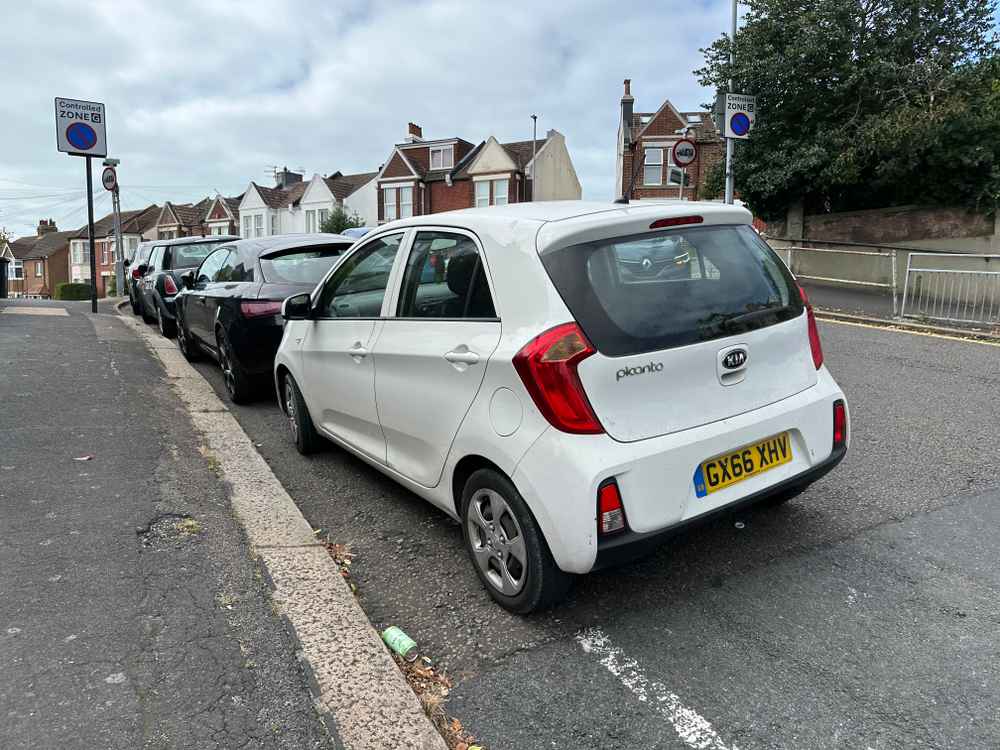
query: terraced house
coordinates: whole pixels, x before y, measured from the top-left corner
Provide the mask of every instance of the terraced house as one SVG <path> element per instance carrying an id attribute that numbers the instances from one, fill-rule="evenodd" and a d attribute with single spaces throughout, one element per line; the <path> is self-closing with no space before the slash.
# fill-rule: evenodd
<path id="1" fill-rule="evenodd" d="M 501 205 L 532 200 L 580 199 L 581 189 L 563 134 L 550 129 L 544 139 L 500 143 L 493 135 L 477 145 L 458 137 L 424 140 L 421 126 L 410 122 L 405 140 L 396 145 L 377 177 L 379 223 L 407 217 L 477 206 Z"/>
<path id="2" fill-rule="evenodd" d="M 109 213 L 95 221 L 94 229 L 98 296 L 106 296 L 115 273 L 115 264 L 117 260 L 113 213 Z M 131 258 L 142 240 L 156 239 L 156 223 L 162 207 L 152 204 L 142 209 L 121 212 L 122 232 L 122 243 L 126 258 Z M 69 266 L 70 280 L 74 282 L 87 282 L 90 278 L 90 264 L 88 230 L 85 226 L 72 234 L 70 241 Z"/>
<path id="3" fill-rule="evenodd" d="M 9 252 L 8 281 L 8 296 L 22 298 L 50 298 L 58 284 L 68 281 L 68 258 L 70 237 L 75 235 L 75 230 L 59 232 L 54 221 L 50 219 L 41 219 L 37 227 L 36 235 L 19 238 L 10 242 L 5 253 Z"/>

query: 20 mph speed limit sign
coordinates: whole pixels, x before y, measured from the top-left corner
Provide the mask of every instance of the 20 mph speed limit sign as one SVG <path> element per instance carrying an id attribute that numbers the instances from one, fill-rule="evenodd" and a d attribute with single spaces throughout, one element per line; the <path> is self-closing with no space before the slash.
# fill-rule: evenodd
<path id="1" fill-rule="evenodd" d="M 102 177 L 102 183 L 105 189 L 109 191 L 114 191 L 117 186 L 117 178 L 115 169 L 111 167 L 108 167 L 103 170 Z"/>
<path id="2" fill-rule="evenodd" d="M 697 148 L 694 142 L 686 138 L 676 141 L 673 147 L 672 152 L 673 163 L 678 167 L 685 168 L 691 165 L 697 157 Z"/>

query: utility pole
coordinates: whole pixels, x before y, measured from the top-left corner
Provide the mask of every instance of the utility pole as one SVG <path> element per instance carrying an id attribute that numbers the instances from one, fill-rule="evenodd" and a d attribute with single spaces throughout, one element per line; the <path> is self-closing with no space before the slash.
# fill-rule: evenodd
<path id="1" fill-rule="evenodd" d="M 725 186 L 725 203 L 734 204 L 734 175 L 733 168 L 734 138 L 726 138 Z M 730 66 L 729 93 L 735 93 L 734 81 L 735 65 L 735 39 L 737 27 L 737 0 L 732 0 L 731 17 L 730 52 Z"/>
<path id="2" fill-rule="evenodd" d="M 537 145 L 537 114 L 532 114 L 531 118 L 533 121 L 532 156 L 531 185 L 532 192 L 530 200 L 535 201 L 535 174 L 537 166 L 535 163 Z"/>

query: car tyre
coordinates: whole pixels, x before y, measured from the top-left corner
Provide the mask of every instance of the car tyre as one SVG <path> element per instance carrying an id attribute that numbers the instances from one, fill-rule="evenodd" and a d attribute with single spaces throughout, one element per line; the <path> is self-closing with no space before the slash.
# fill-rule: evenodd
<path id="1" fill-rule="evenodd" d="M 139 304 L 135 298 L 134 294 L 130 294 L 130 303 L 133 314 L 137 316 L 140 315 L 141 311 Z"/>
<path id="2" fill-rule="evenodd" d="M 144 300 L 140 299 L 139 304 L 139 313 L 143 321 L 148 324 L 152 324 L 156 322 L 156 318 L 148 314 L 145 304 Z"/>
<path id="3" fill-rule="evenodd" d="M 176 334 L 176 322 L 164 316 L 161 306 L 157 306 L 156 317 L 157 326 L 162 336 L 166 338 L 173 338 Z"/>
<path id="4" fill-rule="evenodd" d="M 181 353 L 188 362 L 196 362 L 199 358 L 199 353 L 196 344 L 191 339 L 190 335 L 182 318 L 178 315 L 176 323 L 176 342 Z"/>
<path id="5" fill-rule="evenodd" d="M 219 364 L 223 372 L 226 387 L 233 404 L 245 404 L 252 400 L 254 392 L 252 379 L 239 364 L 234 355 L 231 344 L 225 332 L 219 328 L 216 335 L 219 358 Z"/>
<path id="6" fill-rule="evenodd" d="M 296 448 L 301 455 L 308 455 L 315 452 L 319 447 L 320 437 L 316 430 L 297 384 L 291 374 L 286 374 L 282 383 L 282 404 Z"/>
<path id="7" fill-rule="evenodd" d="M 525 614 L 554 605 L 565 597 L 573 583 L 573 576 L 558 569 L 542 533 L 518 490 L 507 477 L 492 469 L 480 469 L 473 473 L 466 482 L 462 496 L 462 530 L 466 550 L 481 581 L 493 599 L 506 609 L 518 614 Z"/>

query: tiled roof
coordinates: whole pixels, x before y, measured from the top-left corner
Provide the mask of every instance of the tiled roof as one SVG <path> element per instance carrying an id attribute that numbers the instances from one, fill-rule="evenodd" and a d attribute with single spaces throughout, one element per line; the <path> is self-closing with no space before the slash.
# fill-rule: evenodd
<path id="1" fill-rule="evenodd" d="M 170 204 L 182 227 L 193 227 L 201 223 L 212 201 L 207 197 L 195 204 Z"/>
<path id="2" fill-rule="evenodd" d="M 377 172 L 361 173 L 349 175 L 343 175 L 338 172 L 333 176 L 324 179 L 329 189 L 338 200 L 343 200 L 361 187 L 369 182 L 378 174 Z"/>
<path id="3" fill-rule="evenodd" d="M 123 234 L 142 234 L 155 226 L 158 218 L 161 207 L 156 204 L 152 204 L 144 209 L 122 212 L 122 230 Z"/>
<path id="4" fill-rule="evenodd" d="M 719 139 L 711 112 L 705 110 L 680 113 L 686 122 L 690 126 L 689 137 L 693 136 L 696 141 L 714 141 Z M 650 121 L 643 122 L 641 118 L 652 118 L 657 113 L 633 113 L 632 131 L 633 137 Z M 691 123 L 688 115 L 700 115 L 702 119 L 701 123 Z"/>
<path id="5" fill-rule="evenodd" d="M 16 239 L 9 242 L 9 246 L 13 256 L 17 259 L 21 259 L 28 258 L 39 238 L 36 236 L 29 236 Z"/>
<path id="6" fill-rule="evenodd" d="M 534 141 L 521 141 L 501 144 L 514 161 L 519 170 L 523 171 L 532 158 L 532 144 L 534 143 L 536 152 L 541 150 L 546 143 L 546 139 L 539 139 Z"/>
<path id="7" fill-rule="evenodd" d="M 253 183 L 264 201 L 269 207 L 274 209 L 283 208 L 298 203 L 301 199 L 309 183 L 304 181 L 293 184 L 286 189 L 265 187 Z"/>
<path id="8" fill-rule="evenodd" d="M 40 237 L 35 236 L 20 238 L 9 243 L 11 251 L 15 258 L 22 260 L 47 258 L 66 247 L 70 239 L 76 236 L 77 230 L 50 232 Z"/>

